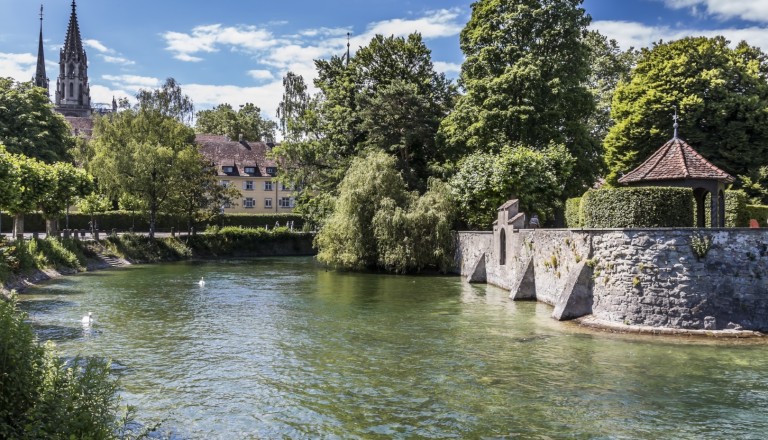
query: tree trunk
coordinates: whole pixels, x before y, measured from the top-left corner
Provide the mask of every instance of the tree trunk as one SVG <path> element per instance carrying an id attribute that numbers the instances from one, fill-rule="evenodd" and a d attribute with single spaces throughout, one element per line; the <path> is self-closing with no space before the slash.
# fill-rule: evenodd
<path id="1" fill-rule="evenodd" d="M 13 236 L 16 237 L 20 234 L 24 234 L 24 215 L 23 213 L 21 214 L 15 214 L 14 219 L 14 221 Z"/>
<path id="2" fill-rule="evenodd" d="M 154 239 L 155 233 L 156 219 L 157 211 L 155 207 L 151 205 L 150 209 L 149 236 L 150 239 Z"/>
<path id="3" fill-rule="evenodd" d="M 59 218 L 55 217 L 51 219 L 46 219 L 46 234 L 50 237 L 51 237 L 55 236 L 58 232 L 58 219 Z"/>

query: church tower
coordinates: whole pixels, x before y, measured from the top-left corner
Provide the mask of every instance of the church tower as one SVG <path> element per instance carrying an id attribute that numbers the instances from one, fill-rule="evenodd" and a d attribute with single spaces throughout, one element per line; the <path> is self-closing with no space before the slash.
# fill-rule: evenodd
<path id="1" fill-rule="evenodd" d="M 60 70 L 57 85 L 55 100 L 55 110 L 65 116 L 80 117 L 90 117 L 92 113 L 87 70 L 87 57 L 82 44 L 79 26 L 76 13 L 76 2 L 72 0 L 72 10 L 64 46 L 60 53 Z"/>
<path id="2" fill-rule="evenodd" d="M 48 93 L 49 91 L 49 81 L 46 74 L 44 54 L 43 37 L 43 7 L 41 4 L 40 13 L 40 28 L 36 73 L 34 79 L 33 79 L 35 86 L 45 88 Z"/>

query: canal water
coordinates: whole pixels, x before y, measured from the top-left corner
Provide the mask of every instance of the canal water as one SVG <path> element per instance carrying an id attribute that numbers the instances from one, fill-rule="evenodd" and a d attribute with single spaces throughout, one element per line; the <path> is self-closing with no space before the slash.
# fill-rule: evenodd
<path id="1" fill-rule="evenodd" d="M 457 277 L 393 276 L 329 272 L 309 258 L 271 258 L 232 262 L 182 263 L 135 267 L 60 279 L 21 295 L 22 303 L 42 338 L 54 340 L 64 355 L 104 356 L 112 359 L 121 381 L 123 402 L 136 406 L 142 422 L 161 421 L 164 431 L 178 438 L 336 438 L 343 439 L 432 438 L 487 439 L 506 438 L 766 438 L 768 434 L 768 348 L 764 343 L 629 336 L 587 331 L 572 324 L 553 321 L 549 305 L 512 302 L 500 288 L 467 284 Z M 82 328 L 81 317 L 91 311 L 96 321 L 90 328 Z"/>

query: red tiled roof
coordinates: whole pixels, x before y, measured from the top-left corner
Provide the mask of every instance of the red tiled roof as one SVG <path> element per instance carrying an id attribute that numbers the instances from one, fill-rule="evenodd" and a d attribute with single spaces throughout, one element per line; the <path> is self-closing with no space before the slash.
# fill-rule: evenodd
<path id="1" fill-rule="evenodd" d="M 216 135 L 198 134 L 195 141 L 200 147 L 200 152 L 215 164 L 219 176 L 243 176 L 266 177 L 271 175 L 267 171 L 267 167 L 277 167 L 274 160 L 267 158 L 268 146 L 262 142 L 234 141 L 225 136 Z M 223 166 L 233 166 L 233 172 L 227 174 L 223 170 Z M 245 173 L 245 167 L 254 167 L 256 172 L 251 174 Z"/>
<path id="2" fill-rule="evenodd" d="M 72 135 L 77 136 L 83 136 L 87 138 L 91 138 L 93 130 L 94 123 L 92 117 L 77 117 L 65 116 L 66 121 L 69 123 L 72 129 Z"/>
<path id="3" fill-rule="evenodd" d="M 683 140 L 675 137 L 669 141 L 652 155 L 641 165 L 619 179 L 619 183 L 625 184 L 649 181 L 677 180 L 692 179 L 716 180 L 727 183 L 734 182 L 734 178 L 708 161 Z"/>

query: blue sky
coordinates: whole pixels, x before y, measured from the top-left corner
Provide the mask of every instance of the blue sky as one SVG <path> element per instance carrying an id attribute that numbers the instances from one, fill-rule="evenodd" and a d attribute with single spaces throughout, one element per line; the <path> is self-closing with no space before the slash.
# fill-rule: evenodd
<path id="1" fill-rule="evenodd" d="M 282 93 L 281 78 L 289 70 L 302 74 L 309 82 L 314 76 L 312 60 L 345 53 L 346 33 L 351 32 L 353 49 L 366 44 L 375 33 L 401 35 L 419 30 L 432 51 L 436 68 L 455 78 L 463 58 L 458 45 L 458 34 L 469 18 L 471 0 L 384 0 L 268 1 L 220 0 L 216 2 L 169 0 L 78 0 L 77 11 L 83 39 L 87 47 L 91 88 L 94 102 L 110 102 L 112 97 L 134 96 L 138 89 L 155 87 L 168 77 L 175 77 L 200 109 L 226 102 L 236 105 L 251 101 L 260 106 L 267 117 L 273 117 Z M 585 0 L 583 6 L 593 19 L 593 27 L 625 46 L 643 47 L 661 39 L 670 40 L 689 35 L 723 35 L 734 41 L 744 39 L 768 52 L 768 0 Z M 25 0 L 0 0 L 0 75 L 28 81 L 33 75 L 36 58 L 40 2 Z M 44 33 L 48 76 L 55 85 L 58 51 L 63 42 L 71 10 L 71 0 L 42 0 L 45 7 Z"/>

